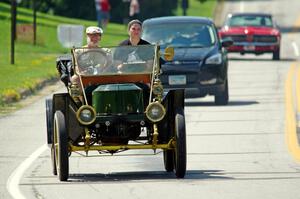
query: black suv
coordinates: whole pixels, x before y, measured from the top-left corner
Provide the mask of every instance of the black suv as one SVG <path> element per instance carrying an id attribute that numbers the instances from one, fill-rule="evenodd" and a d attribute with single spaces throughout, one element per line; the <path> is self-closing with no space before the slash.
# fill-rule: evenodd
<path id="1" fill-rule="evenodd" d="M 174 47 L 175 53 L 174 59 L 171 61 L 162 63 L 162 72 L 161 79 L 164 89 L 185 88 L 185 97 L 203 97 L 207 95 L 215 95 L 215 105 L 226 105 L 229 99 L 228 88 L 228 82 L 227 73 L 228 67 L 227 50 L 224 48 L 233 44 L 232 40 L 228 39 L 221 41 L 219 39 L 217 30 L 212 20 L 201 17 L 189 17 L 180 16 L 176 17 L 166 17 L 152 18 L 144 21 L 142 38 L 154 44 L 158 44 L 161 46 L 162 50 L 168 46 Z"/>

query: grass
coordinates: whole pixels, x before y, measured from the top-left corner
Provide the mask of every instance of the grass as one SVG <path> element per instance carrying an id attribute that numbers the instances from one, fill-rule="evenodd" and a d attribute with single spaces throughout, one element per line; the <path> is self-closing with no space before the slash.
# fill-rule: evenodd
<path id="1" fill-rule="evenodd" d="M 6 106 L 8 101 L 18 101 L 20 98 L 20 91 L 25 90 L 30 90 L 34 91 L 44 79 L 58 78 L 55 63 L 56 57 L 60 54 L 69 52 L 69 49 L 63 48 L 59 43 L 57 39 L 57 26 L 60 24 L 79 24 L 84 26 L 97 25 L 97 21 L 91 21 L 67 18 L 37 12 L 37 45 L 33 45 L 32 38 L 17 40 L 15 44 L 15 65 L 10 65 L 10 29 L 10 4 L 0 3 L 0 30 L 1 34 L 0 41 L 0 46 L 3 46 L 0 50 L 0 106 Z M 109 23 L 104 33 L 101 43 L 102 46 L 114 46 L 127 37 L 126 28 L 124 25 Z M 197 0 L 189 0 L 190 5 L 187 14 L 191 16 L 201 16 L 212 17 L 215 5 L 217 0 L 207 0 L 205 3 L 201 3 Z M 32 11 L 24 8 L 18 8 L 17 23 L 20 24 L 32 24 L 33 17 L 32 15 Z M 182 15 L 182 11 L 180 7 L 176 10 L 177 15 Z"/>
<path id="2" fill-rule="evenodd" d="M 190 16 L 201 16 L 206 17 L 213 18 L 214 10 L 218 0 L 207 0 L 202 3 L 198 0 L 189 0 L 189 7 L 187 10 L 187 15 Z M 179 5 L 177 10 L 177 12 L 176 10 L 177 15 L 183 15 L 183 12 L 181 7 Z M 182 0 L 178 1 L 181 2 L 181 1 Z"/>
<path id="3" fill-rule="evenodd" d="M 10 5 L 4 3 L 0 3 L 0 20 L 1 24 L 0 29 L 1 34 L 0 41 L 0 46 L 6 47 L 0 49 L 0 66 L 1 70 L 0 75 L 0 106 L 9 101 L 17 101 L 20 97 L 19 92 L 23 90 L 32 90 L 40 84 L 42 80 L 54 78 L 57 78 L 57 72 L 55 66 L 56 57 L 60 54 L 66 53 L 70 51 L 69 49 L 63 48 L 57 40 L 57 25 L 62 24 L 79 24 L 84 26 L 97 25 L 96 21 L 91 21 L 81 20 L 49 15 L 41 13 L 37 13 L 37 45 L 33 45 L 32 37 L 26 40 L 16 40 L 15 47 L 15 65 L 10 65 L 10 50 L 11 46 L 10 39 Z M 108 26 L 102 39 L 101 45 L 108 46 L 117 45 L 119 42 L 127 37 L 125 26 L 111 23 Z M 17 20 L 18 24 L 32 24 L 32 11 L 24 8 L 18 8 Z"/>

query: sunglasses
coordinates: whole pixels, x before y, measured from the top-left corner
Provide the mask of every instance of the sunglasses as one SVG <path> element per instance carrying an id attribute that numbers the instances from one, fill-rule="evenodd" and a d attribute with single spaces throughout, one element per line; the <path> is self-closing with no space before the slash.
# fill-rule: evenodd
<path id="1" fill-rule="evenodd" d="M 98 33 L 96 34 L 86 34 L 89 36 L 96 36 L 97 35 L 102 36 L 102 34 Z"/>

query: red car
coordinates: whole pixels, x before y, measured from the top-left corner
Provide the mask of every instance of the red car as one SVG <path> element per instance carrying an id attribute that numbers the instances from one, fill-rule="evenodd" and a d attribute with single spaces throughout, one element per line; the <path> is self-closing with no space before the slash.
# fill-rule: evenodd
<path id="1" fill-rule="evenodd" d="M 252 13 L 237 13 L 235 14 L 229 14 L 224 25 L 219 32 L 221 39 L 230 38 L 234 41 L 232 46 L 228 47 L 228 52 L 238 52 L 242 55 L 246 53 L 252 53 L 257 55 L 265 53 L 273 53 L 273 60 L 280 60 L 280 47 L 281 35 L 280 31 L 273 20 L 272 15 L 268 14 Z"/>

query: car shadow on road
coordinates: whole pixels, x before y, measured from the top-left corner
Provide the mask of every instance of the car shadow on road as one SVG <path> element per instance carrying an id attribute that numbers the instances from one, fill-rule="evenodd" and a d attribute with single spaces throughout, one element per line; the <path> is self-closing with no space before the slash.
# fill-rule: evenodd
<path id="1" fill-rule="evenodd" d="M 210 106 L 223 107 L 219 105 L 215 105 L 215 103 L 213 102 L 204 102 L 198 101 L 200 102 L 196 101 L 188 101 L 190 102 L 185 102 L 185 106 L 189 107 L 198 106 Z M 255 104 L 259 104 L 259 102 L 255 101 L 229 101 L 227 105 L 222 105 L 225 106 L 246 106 Z"/>
<path id="2" fill-rule="evenodd" d="M 296 33 L 300 32 L 300 27 L 298 26 L 281 26 L 279 27 L 281 31 L 281 33 Z"/>
<path id="3" fill-rule="evenodd" d="M 128 182 L 129 181 L 134 181 L 135 184 L 137 182 L 135 181 L 154 180 L 167 180 L 169 181 L 173 179 L 178 180 L 173 172 L 157 171 L 137 171 L 133 172 L 115 172 L 107 174 L 97 173 L 92 174 L 88 173 L 74 174 L 70 174 L 68 181 L 71 182 L 122 182 L 126 181 L 127 184 Z M 184 179 L 197 180 L 202 179 L 200 180 L 209 179 L 233 179 L 230 177 L 223 176 L 226 174 L 221 170 L 187 170 L 186 174 Z"/>
<path id="4" fill-rule="evenodd" d="M 279 60 L 274 60 L 266 58 L 261 58 L 257 57 L 253 58 L 244 57 L 246 58 L 240 57 L 229 57 L 229 60 L 236 61 L 248 61 L 252 62 L 261 61 L 278 62 L 293 62 L 298 60 L 295 58 L 282 58 Z"/>

